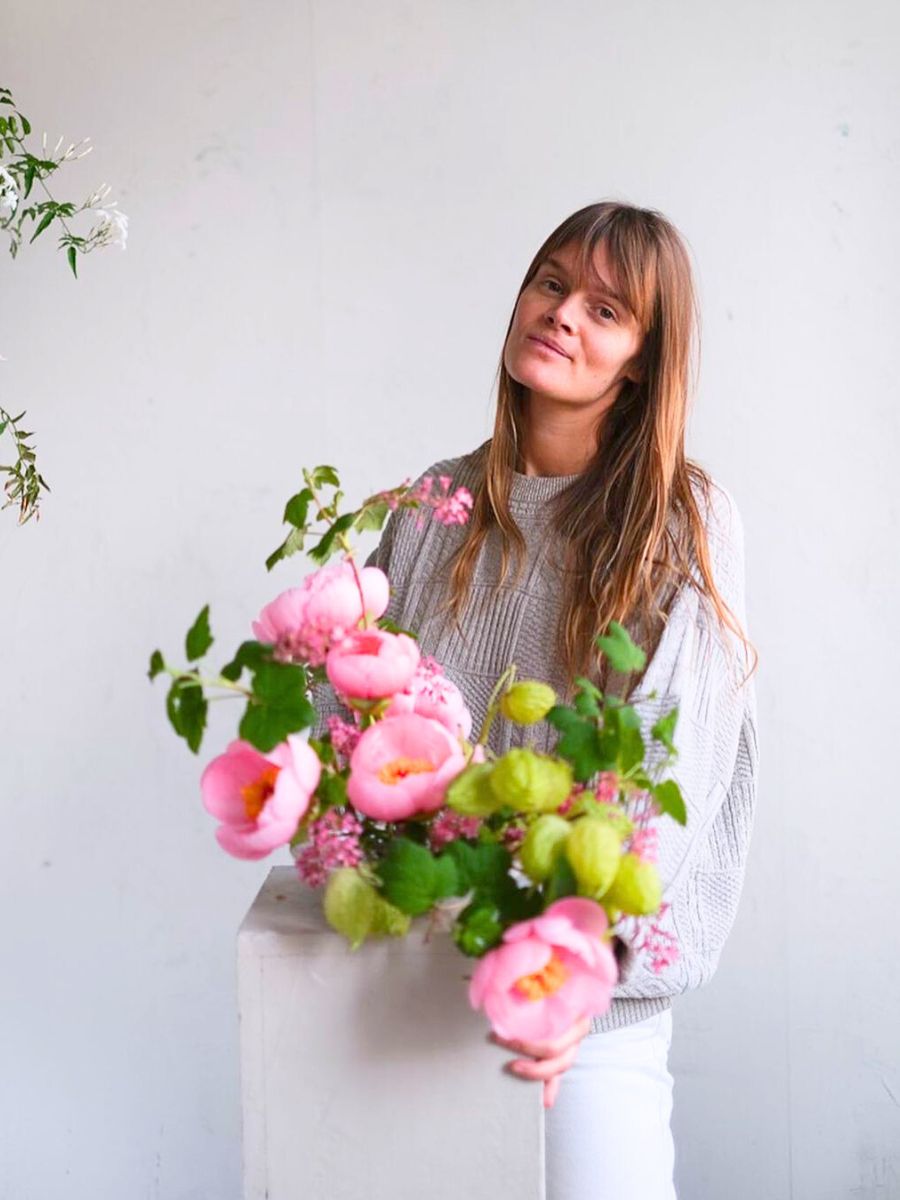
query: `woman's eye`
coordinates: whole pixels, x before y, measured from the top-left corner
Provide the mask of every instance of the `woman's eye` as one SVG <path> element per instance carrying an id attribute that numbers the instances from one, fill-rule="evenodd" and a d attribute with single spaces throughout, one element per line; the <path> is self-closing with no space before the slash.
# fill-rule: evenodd
<path id="1" fill-rule="evenodd" d="M 597 311 L 601 313 L 601 315 L 607 314 L 609 315 L 603 319 L 616 319 L 616 313 L 607 306 L 602 305 L 597 307 Z"/>
<path id="2" fill-rule="evenodd" d="M 552 278 L 548 278 L 544 280 L 544 285 L 552 287 L 558 287 L 562 290 L 561 286 L 558 281 Z"/>

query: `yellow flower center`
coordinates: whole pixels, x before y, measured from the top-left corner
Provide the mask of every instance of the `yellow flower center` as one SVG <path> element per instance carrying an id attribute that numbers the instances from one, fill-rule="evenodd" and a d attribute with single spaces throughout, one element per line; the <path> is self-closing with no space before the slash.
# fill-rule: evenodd
<path id="1" fill-rule="evenodd" d="M 394 784 L 408 776 L 434 771 L 436 766 L 429 760 L 425 758 L 413 758 L 402 756 L 392 760 L 385 764 L 378 770 L 377 775 L 381 783 Z"/>
<path id="2" fill-rule="evenodd" d="M 547 963 L 538 971 L 519 978 L 513 986 L 518 992 L 529 1000 L 534 1001 L 543 999 L 559 990 L 569 976 L 569 972 L 558 956 L 553 953 Z"/>
<path id="3" fill-rule="evenodd" d="M 255 781 L 241 788 L 241 793 L 248 821 L 256 820 L 266 803 L 273 793 L 280 768 L 274 764 L 267 767 Z"/>

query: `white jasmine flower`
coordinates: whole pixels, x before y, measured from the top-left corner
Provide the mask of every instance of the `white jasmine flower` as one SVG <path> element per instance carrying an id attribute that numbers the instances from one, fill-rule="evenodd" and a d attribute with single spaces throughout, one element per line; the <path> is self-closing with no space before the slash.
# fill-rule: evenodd
<path id="1" fill-rule="evenodd" d="M 91 239 L 98 245 L 118 245 L 124 250 L 126 246 L 128 223 L 128 216 L 114 208 L 100 208 L 95 212 L 99 223 L 91 233 Z"/>
<path id="2" fill-rule="evenodd" d="M 19 196 L 15 181 L 11 174 L 4 168 L 0 166 L 0 219 L 4 219 L 14 213 L 18 205 Z"/>

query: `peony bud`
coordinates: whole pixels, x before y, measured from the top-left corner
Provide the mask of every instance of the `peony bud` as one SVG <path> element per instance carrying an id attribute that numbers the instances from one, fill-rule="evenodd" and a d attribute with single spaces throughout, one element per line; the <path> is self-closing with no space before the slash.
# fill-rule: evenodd
<path id="1" fill-rule="evenodd" d="M 520 848 L 519 855 L 523 870 L 534 883 L 542 883 L 549 877 L 562 849 L 570 834 L 572 827 L 568 821 L 554 814 L 547 814 L 537 818 L 530 827 Z"/>
<path id="2" fill-rule="evenodd" d="M 352 950 L 358 948 L 372 930 L 376 917 L 377 904 L 380 898 L 374 888 L 365 881 L 354 868 L 342 868 L 332 872 L 326 885 L 323 905 L 325 917 L 330 925 L 350 941 Z"/>
<path id="3" fill-rule="evenodd" d="M 619 868 L 621 853 L 621 840 L 612 825 L 602 818 L 581 817 L 572 824 L 570 836 L 566 846 L 566 856 L 576 876 L 579 894 L 599 899 L 607 892 L 616 877 Z"/>
<path id="4" fill-rule="evenodd" d="M 500 709 L 504 716 L 518 724 L 526 725 L 541 721 L 557 702 L 556 692 L 548 684 L 538 681 L 528 680 L 516 683 L 503 694 L 500 701 Z"/>
<path id="5" fill-rule="evenodd" d="M 647 915 L 658 911 L 662 898 L 662 887 L 658 872 L 654 864 L 641 860 L 636 854 L 628 853 L 621 857 L 618 871 L 612 885 L 604 897 L 604 903 L 617 907 L 629 914 L 637 916 Z"/>
<path id="6" fill-rule="evenodd" d="M 572 770 L 569 764 L 526 748 L 516 748 L 509 751 L 494 764 L 490 779 L 490 786 L 499 801 L 520 811 L 533 812 L 554 812 L 568 796 L 573 784 Z"/>

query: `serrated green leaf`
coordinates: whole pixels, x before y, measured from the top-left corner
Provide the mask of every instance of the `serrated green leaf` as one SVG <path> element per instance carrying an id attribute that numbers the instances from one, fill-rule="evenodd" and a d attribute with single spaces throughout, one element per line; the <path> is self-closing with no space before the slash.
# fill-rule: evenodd
<path id="1" fill-rule="evenodd" d="M 309 550 L 308 555 L 311 560 L 320 565 L 326 563 L 331 554 L 338 535 L 351 527 L 355 518 L 355 513 L 347 513 L 336 519 L 316 545 Z"/>
<path id="2" fill-rule="evenodd" d="M 618 621 L 610 621 L 609 632 L 604 636 L 596 637 L 596 643 L 606 656 L 612 668 L 617 672 L 626 674 L 643 669 L 646 661 L 646 653 L 634 643 L 625 628 Z"/>
<path id="3" fill-rule="evenodd" d="M 572 764 L 574 778 L 580 782 L 584 782 L 597 772 L 609 764 L 609 754 L 604 752 L 602 741 L 594 720 L 582 717 L 568 709 L 557 712 L 554 708 L 547 718 L 555 727 L 564 729 L 564 733 L 557 741 L 555 752 Z"/>
<path id="4" fill-rule="evenodd" d="M 209 605 L 205 605 L 198 615 L 186 636 L 185 642 L 188 661 L 192 662 L 202 657 L 209 649 L 213 643 L 213 637 L 211 633 L 209 622 Z"/>
<path id="5" fill-rule="evenodd" d="M 306 673 L 301 666 L 274 662 L 263 662 L 253 675 L 253 694 L 249 699 L 239 727 L 239 736 L 264 753 L 270 751 L 290 734 L 313 725 L 316 719 L 316 711 L 305 695 L 307 683 Z"/>
<path id="6" fill-rule="evenodd" d="M 268 661 L 270 655 L 266 646 L 255 640 L 247 640 L 241 644 L 234 656 L 221 670 L 220 674 L 226 679 L 235 683 L 240 677 L 245 668 L 255 672 L 263 662 Z"/>
<path id="7" fill-rule="evenodd" d="M 577 894 L 577 881 L 573 870 L 564 854 L 560 854 L 557 859 L 543 889 L 546 901 L 548 905 L 559 899 Z"/>
<path id="8" fill-rule="evenodd" d="M 354 523 L 357 530 L 361 531 L 373 530 L 378 531 L 382 529 L 385 520 L 390 510 L 387 502 L 381 501 L 362 507 L 355 515 Z"/>
<path id="9" fill-rule="evenodd" d="M 314 499 L 312 491 L 308 488 L 304 488 L 298 493 L 291 497 L 286 504 L 284 512 L 283 521 L 297 527 L 306 526 L 309 503 Z"/>
<path id="10" fill-rule="evenodd" d="M 339 483 L 338 473 L 334 467 L 326 465 L 321 465 L 314 468 L 311 474 L 311 478 L 313 487 L 319 487 L 323 484 L 328 484 L 338 487 Z"/>
<path id="11" fill-rule="evenodd" d="M 390 844 L 386 857 L 377 867 L 377 874 L 381 882 L 381 890 L 386 900 L 401 911 L 411 916 L 421 915 L 433 906 L 437 893 L 437 869 L 435 860 L 427 848 L 406 838 L 395 838 Z"/>
<path id="12" fill-rule="evenodd" d="M 687 825 L 687 809 L 680 788 L 675 780 L 670 779 L 657 784 L 650 789 L 662 812 L 671 816 L 681 825 Z"/>
<path id="13" fill-rule="evenodd" d="M 159 650 L 155 650 L 150 657 L 148 676 L 151 681 L 165 669 L 164 659 L 162 654 Z"/>
<path id="14" fill-rule="evenodd" d="M 316 794 L 324 809 L 347 804 L 347 781 L 344 776 L 328 771 L 322 771 Z"/>

